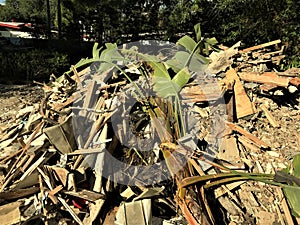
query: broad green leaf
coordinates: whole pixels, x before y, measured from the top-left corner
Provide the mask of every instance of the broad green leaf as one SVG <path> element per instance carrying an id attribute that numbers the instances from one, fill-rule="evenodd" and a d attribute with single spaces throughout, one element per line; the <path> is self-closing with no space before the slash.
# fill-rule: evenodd
<path id="1" fill-rule="evenodd" d="M 293 159 L 293 164 L 292 162 L 293 166 L 293 175 L 299 178 L 300 178 L 300 154 L 296 155 L 295 155 Z"/>
<path id="2" fill-rule="evenodd" d="M 208 55 L 209 55 L 209 44 L 208 43 L 204 43 L 205 47 L 205 54 Z"/>
<path id="3" fill-rule="evenodd" d="M 106 48 L 101 52 L 100 59 L 102 61 L 99 68 L 99 71 L 106 71 L 115 66 L 113 65 L 117 63 L 117 61 L 124 61 L 124 57 L 120 54 L 118 49 L 116 45 L 115 44 L 107 43 L 105 44 Z"/>
<path id="4" fill-rule="evenodd" d="M 154 77 L 159 77 L 164 78 L 168 80 L 171 80 L 171 78 L 164 64 L 162 63 L 154 62 L 153 61 L 149 62 L 149 63 L 154 70 L 153 77 L 156 78 Z"/>
<path id="5" fill-rule="evenodd" d="M 154 90 L 160 97 L 165 98 L 172 96 L 176 96 L 184 85 L 187 83 L 190 78 L 187 68 L 185 68 L 181 70 L 177 73 L 173 79 L 172 80 L 164 64 L 160 63 L 156 63 L 152 62 L 151 64 L 152 64 L 154 70 L 153 79 L 154 86 Z"/>
<path id="6" fill-rule="evenodd" d="M 170 67 L 176 72 L 178 72 L 183 69 L 188 59 L 190 54 L 184 51 L 178 51 L 175 55 L 174 59 L 169 60 L 165 63 Z M 208 64 L 209 60 L 203 56 L 202 56 L 199 54 L 195 53 L 193 57 L 191 59 L 188 65 L 187 65 L 190 71 L 196 72 L 203 71 L 206 65 Z"/>
<path id="7" fill-rule="evenodd" d="M 283 188 L 284 193 L 287 199 L 289 205 L 292 211 L 292 214 L 297 217 L 300 217 L 300 197 L 299 199 L 300 194 L 300 190 L 292 187 L 287 187 Z"/>
<path id="8" fill-rule="evenodd" d="M 108 49 L 117 49 L 117 45 L 114 43 L 115 44 L 111 43 L 106 43 L 105 45 L 107 50 Z"/>
<path id="9" fill-rule="evenodd" d="M 98 49 L 98 43 L 96 42 L 93 47 L 92 52 L 93 59 L 99 59 L 100 57 L 100 51 L 101 51 L 103 47 L 102 47 Z"/>
<path id="10" fill-rule="evenodd" d="M 217 38 L 209 38 L 208 40 L 207 38 L 205 42 L 209 44 L 210 45 L 215 45 L 219 42 L 215 39 Z"/>
<path id="11" fill-rule="evenodd" d="M 188 51 L 192 52 L 196 46 L 197 44 L 192 38 L 188 36 L 183 36 L 185 37 L 180 38 L 177 43 L 177 44 L 182 46 L 188 50 Z"/>
<path id="12" fill-rule="evenodd" d="M 199 23 L 194 26 L 194 30 L 196 35 L 196 40 L 197 42 L 201 41 L 201 30 L 200 23 Z"/>
<path id="13" fill-rule="evenodd" d="M 153 81 L 154 83 L 154 90 L 158 95 L 159 97 L 166 98 L 172 96 L 176 96 L 178 92 L 179 92 L 181 88 L 175 83 L 173 81 L 163 77 L 154 77 Z"/>
<path id="14" fill-rule="evenodd" d="M 190 75 L 187 67 L 181 70 L 173 77 L 172 82 L 173 82 L 181 88 L 179 89 L 183 88 L 183 86 L 187 84 L 191 76 Z"/>
<path id="15" fill-rule="evenodd" d="M 293 188 L 296 186 L 290 186 L 292 187 L 287 187 L 283 188 L 283 190 L 288 202 L 294 216 L 299 217 L 300 217 L 300 197 L 299 199 L 300 193 L 300 189 Z M 294 157 L 292 162 L 291 171 L 291 175 L 296 176 L 294 177 L 300 178 L 300 154 L 295 156 Z"/>

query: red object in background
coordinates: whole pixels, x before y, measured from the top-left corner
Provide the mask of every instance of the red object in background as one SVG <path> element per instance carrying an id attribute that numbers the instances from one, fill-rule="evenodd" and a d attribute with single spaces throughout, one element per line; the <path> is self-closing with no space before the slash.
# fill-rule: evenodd
<path id="1" fill-rule="evenodd" d="M 83 209 L 86 204 L 86 200 L 80 198 L 76 198 L 72 200 L 72 204 L 75 205 L 73 206 L 81 210 L 82 209 Z"/>

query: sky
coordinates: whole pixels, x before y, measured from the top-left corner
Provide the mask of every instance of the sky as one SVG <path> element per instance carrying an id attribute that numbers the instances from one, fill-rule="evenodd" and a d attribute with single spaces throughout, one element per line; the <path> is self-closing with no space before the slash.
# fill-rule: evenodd
<path id="1" fill-rule="evenodd" d="M 0 4 L 4 4 L 5 2 L 5 0 L 0 0 Z"/>

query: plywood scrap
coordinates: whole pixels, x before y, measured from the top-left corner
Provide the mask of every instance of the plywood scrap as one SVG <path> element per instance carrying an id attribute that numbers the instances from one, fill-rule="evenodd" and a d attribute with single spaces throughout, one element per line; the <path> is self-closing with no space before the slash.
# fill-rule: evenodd
<path id="1" fill-rule="evenodd" d="M 234 93 L 236 110 L 237 117 L 238 119 L 246 116 L 254 114 L 256 111 L 256 109 L 254 105 L 250 100 L 236 72 L 234 69 L 230 69 L 226 74 L 226 78 L 231 79 L 235 81 L 234 89 Z"/>
<path id="2" fill-rule="evenodd" d="M 0 206 L 0 220 L 2 225 L 7 225 L 16 224 L 21 222 L 21 213 L 19 208 L 21 204 L 21 202 L 12 202 L 14 203 L 10 203 Z"/>
<path id="3" fill-rule="evenodd" d="M 44 129 L 44 133 L 45 133 L 49 140 L 60 152 L 65 153 L 69 153 L 76 149 L 76 142 L 73 131 L 72 121 L 72 117 L 70 116 L 61 124 L 60 124 L 50 127 Z"/>
<path id="4" fill-rule="evenodd" d="M 145 200 L 134 201 L 136 202 L 122 203 L 120 206 L 118 211 L 116 215 L 116 219 L 115 224 L 118 225 L 135 225 L 139 224 L 140 225 L 151 225 L 152 223 L 151 199 L 143 199 Z"/>
<path id="5" fill-rule="evenodd" d="M 218 158 L 229 162 L 234 163 L 238 161 L 240 161 L 240 152 L 238 148 L 236 139 L 232 136 L 228 136 L 230 137 L 225 137 L 223 141 L 220 146 L 218 153 Z"/>

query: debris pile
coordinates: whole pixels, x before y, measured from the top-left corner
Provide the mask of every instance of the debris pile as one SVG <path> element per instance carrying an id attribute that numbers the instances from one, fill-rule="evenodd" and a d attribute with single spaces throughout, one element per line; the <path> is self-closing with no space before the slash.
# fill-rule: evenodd
<path id="1" fill-rule="evenodd" d="M 300 212 L 283 192 L 283 187 L 287 193 L 289 185 L 299 184 L 298 177 L 280 171 L 292 165 L 290 160 L 298 153 L 300 124 L 299 101 L 300 71 L 294 68 L 283 72 L 277 71 L 280 60 L 284 58 L 283 48 L 270 50 L 281 41 L 276 41 L 240 50 L 240 43 L 210 54 L 210 63 L 200 79 L 192 79 L 184 69 L 166 81 L 159 75 L 148 80 L 146 74 L 165 73 L 164 69 L 157 64 L 148 61 L 138 62 L 116 72 L 106 65 L 94 63 L 78 72 L 78 66 L 73 66 L 70 72 L 58 78 L 52 77 L 50 83 L 42 85 L 44 97 L 40 104 L 28 105 L 20 110 L 2 129 L 0 147 L 0 218 L 3 224 L 117 224 L 138 225 L 205 224 L 294 224 Z M 164 89 L 171 81 L 177 84 L 178 74 L 188 77 L 179 89 L 182 105 L 174 111 L 176 100 L 175 94 L 171 96 Z M 107 49 L 100 51 L 95 47 L 93 53 L 94 57 L 111 57 L 108 50 L 115 49 L 107 44 Z M 207 74 L 212 74 L 217 83 L 208 83 Z M 148 81 L 155 83 L 146 88 Z M 161 94 L 154 97 L 153 91 Z M 174 103 L 168 101 L 172 96 Z M 292 132 L 290 125 L 295 125 Z"/>

